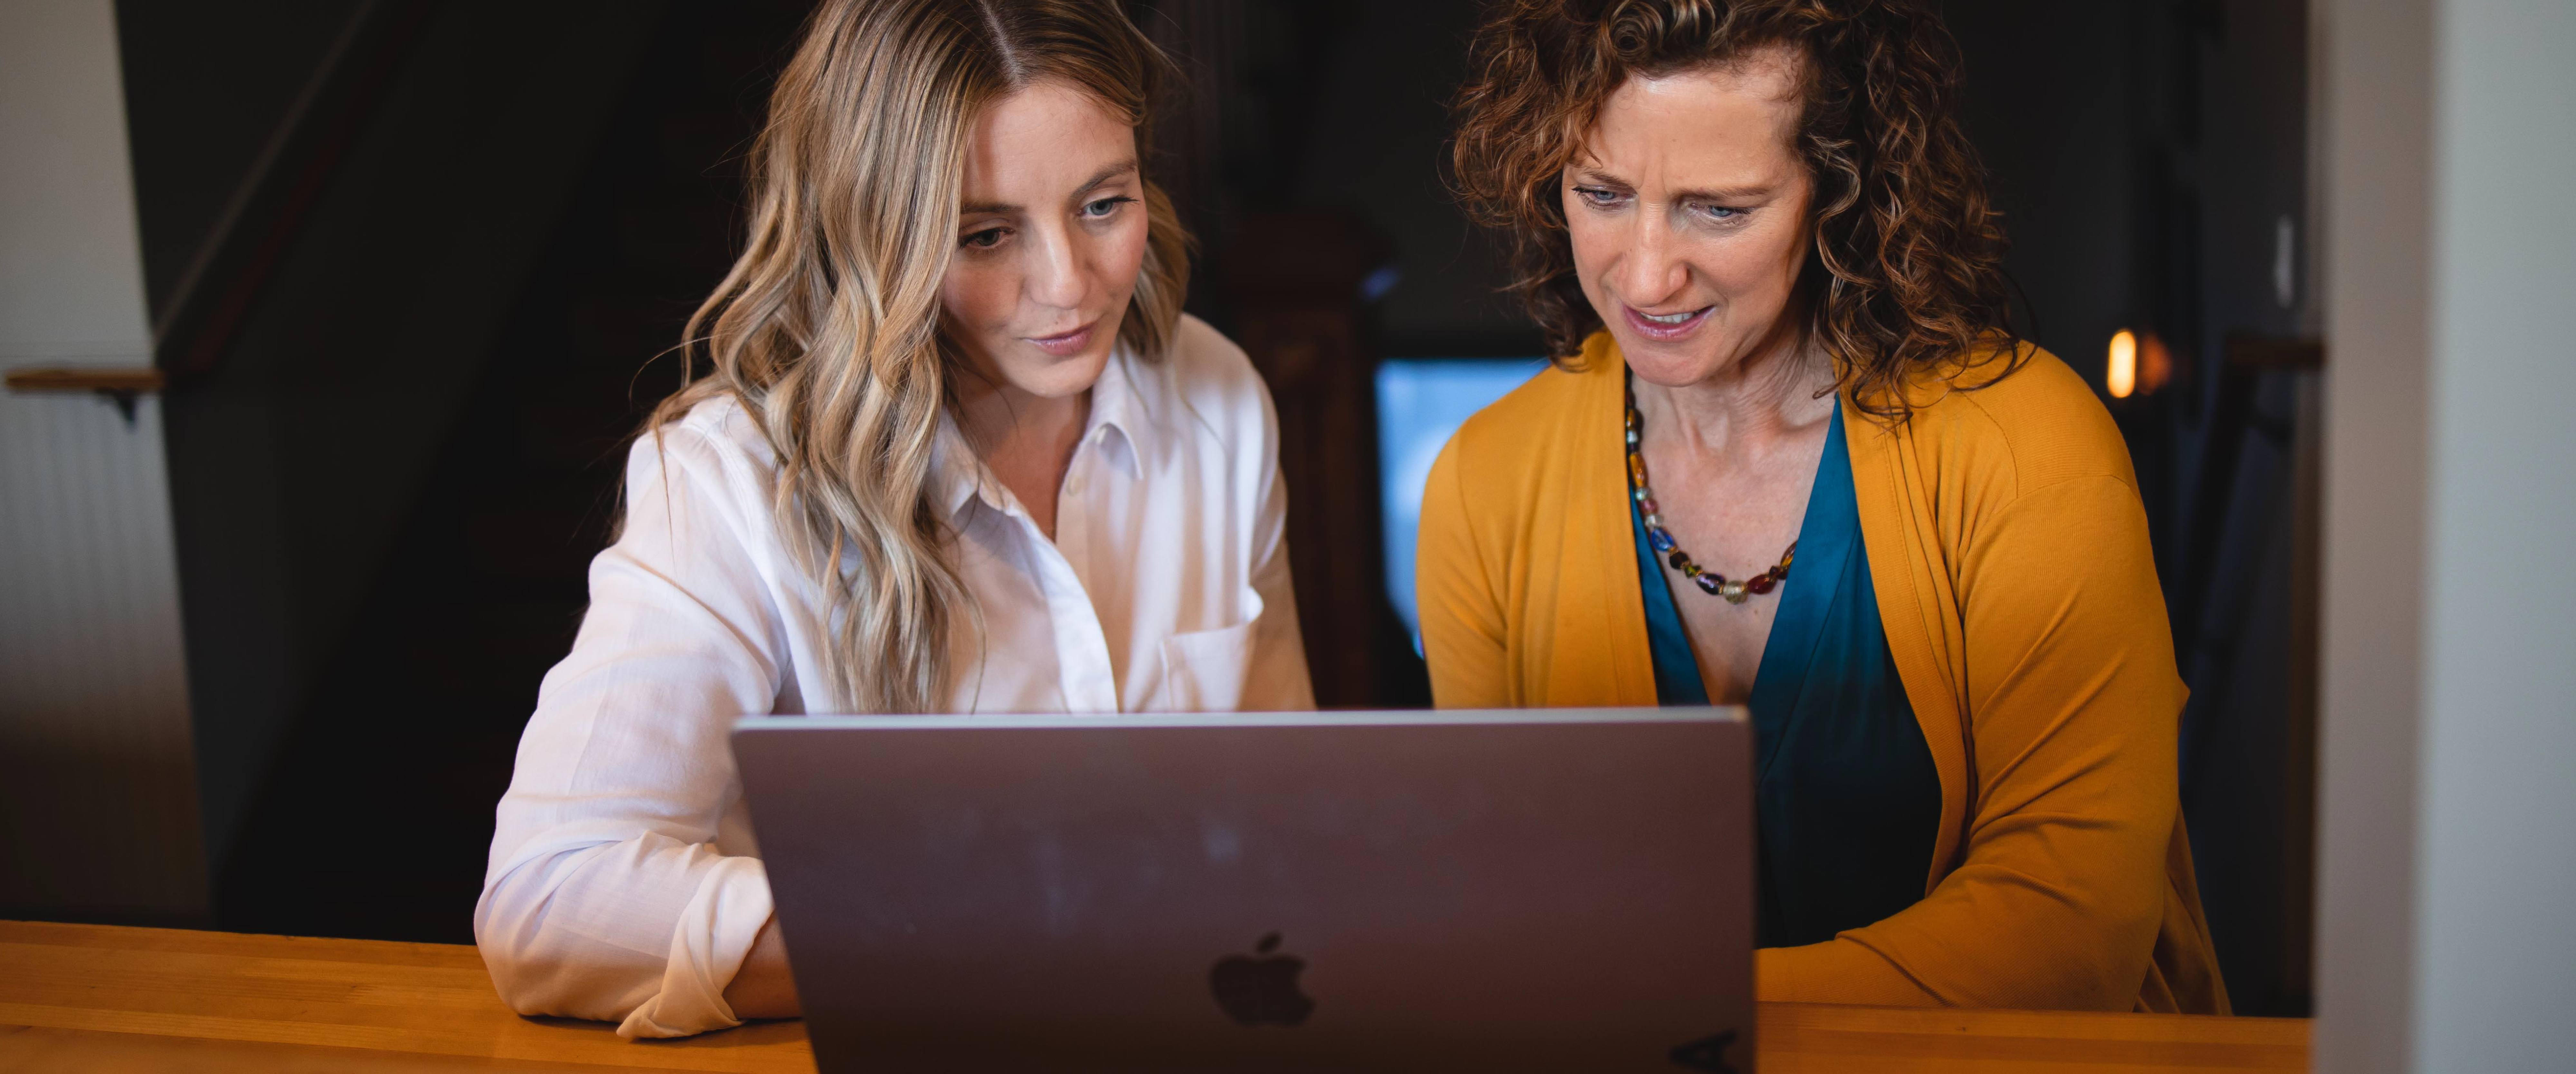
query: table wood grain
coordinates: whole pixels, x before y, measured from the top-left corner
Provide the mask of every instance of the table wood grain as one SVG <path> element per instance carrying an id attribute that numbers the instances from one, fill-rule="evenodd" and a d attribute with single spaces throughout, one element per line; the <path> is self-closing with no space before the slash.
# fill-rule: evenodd
<path id="1" fill-rule="evenodd" d="M 518 1017 L 501 1005 L 472 947 L 0 921 L 0 1074 L 114 1074 L 184 1070 L 212 1074 L 357 1072 L 584 1071 L 812 1072 L 814 1066 L 801 1022 L 770 1022 L 670 1042 L 623 1042 L 606 1024 Z M 1763 1074 L 1821 1071 L 1982 1072 L 2207 1070 L 2281 1072 L 2307 1069 L 2308 1025 L 2305 1020 L 2047 1012 L 1940 1010 L 1765 1004 L 1758 1015 Z"/>

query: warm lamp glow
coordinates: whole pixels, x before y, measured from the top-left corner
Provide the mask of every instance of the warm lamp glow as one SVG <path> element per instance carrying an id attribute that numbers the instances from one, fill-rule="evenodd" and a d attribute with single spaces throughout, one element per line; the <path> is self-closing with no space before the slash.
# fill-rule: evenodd
<path id="1" fill-rule="evenodd" d="M 2115 333 L 2109 342 L 2106 382 L 2109 393 L 2115 398 L 2127 398 L 2135 390 L 2137 373 L 2137 341 L 2132 332 L 2124 329 Z"/>
<path id="2" fill-rule="evenodd" d="M 2137 371 L 2137 387 L 2142 393 L 2155 394 L 2170 381 L 2173 371 L 2172 355 L 2158 334 L 2150 332 L 2139 336 Z"/>

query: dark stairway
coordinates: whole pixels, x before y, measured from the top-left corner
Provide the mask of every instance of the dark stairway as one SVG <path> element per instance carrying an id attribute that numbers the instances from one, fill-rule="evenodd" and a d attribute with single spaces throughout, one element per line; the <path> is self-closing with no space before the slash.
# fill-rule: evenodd
<path id="1" fill-rule="evenodd" d="M 586 603 L 586 566 L 612 529 L 626 445 L 645 412 L 680 380 L 675 347 L 684 318 L 726 270 L 737 242 L 740 162 L 809 0 L 696 0 L 675 6 L 616 126 L 565 213 L 547 262 L 530 281 L 505 343 L 493 355 L 417 508 L 412 527 L 274 767 L 238 846 L 218 873 L 218 922 L 229 930 L 468 943 L 497 802 L 544 672 L 565 653 Z"/>

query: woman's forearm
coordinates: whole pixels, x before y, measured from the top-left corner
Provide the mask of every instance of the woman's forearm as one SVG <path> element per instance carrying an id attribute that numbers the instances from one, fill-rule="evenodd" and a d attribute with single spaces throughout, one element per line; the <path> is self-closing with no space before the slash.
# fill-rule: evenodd
<path id="1" fill-rule="evenodd" d="M 738 1019 L 800 1017 L 802 1012 L 774 914 L 762 927 L 741 966 L 722 994 Z"/>

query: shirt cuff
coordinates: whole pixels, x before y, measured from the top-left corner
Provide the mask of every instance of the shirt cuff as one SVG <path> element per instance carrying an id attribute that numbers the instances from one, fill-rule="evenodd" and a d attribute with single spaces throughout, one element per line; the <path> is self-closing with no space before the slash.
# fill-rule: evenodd
<path id="1" fill-rule="evenodd" d="M 629 1039 L 686 1036 L 741 1024 L 723 995 L 773 911 L 773 902 L 761 860 L 749 857 L 723 858 L 702 881 L 675 926 L 660 991 L 632 1010 L 617 1029 L 619 1036 Z"/>

